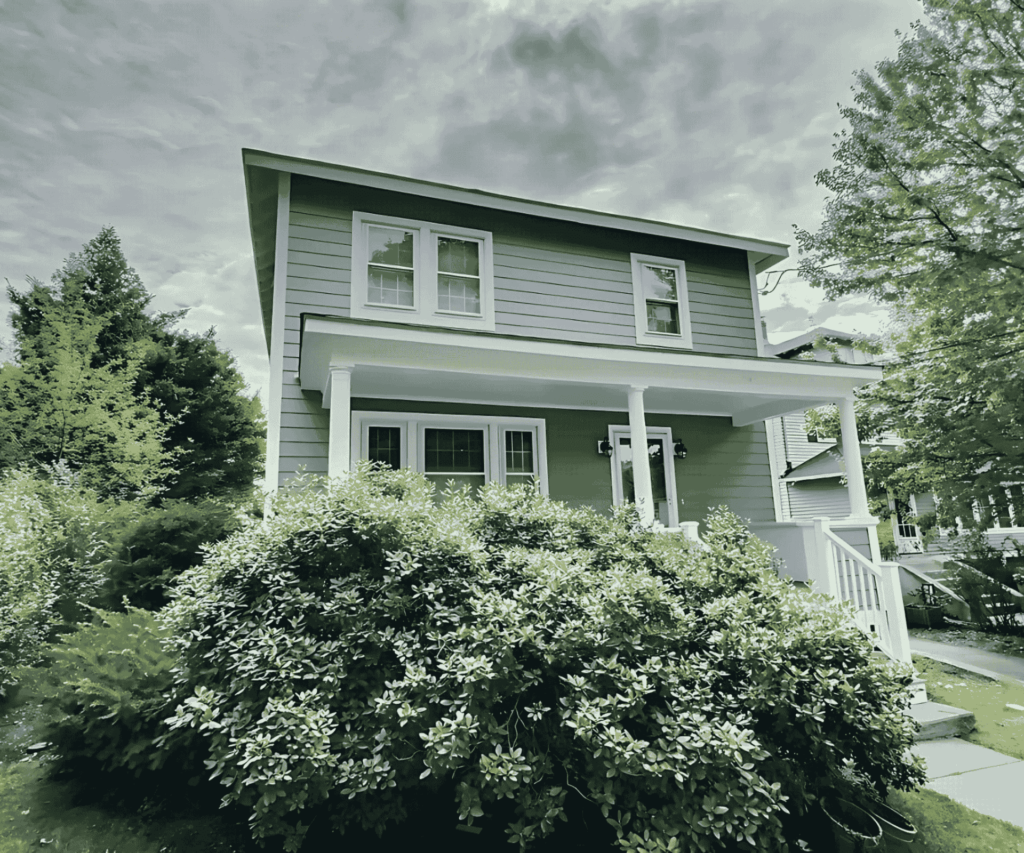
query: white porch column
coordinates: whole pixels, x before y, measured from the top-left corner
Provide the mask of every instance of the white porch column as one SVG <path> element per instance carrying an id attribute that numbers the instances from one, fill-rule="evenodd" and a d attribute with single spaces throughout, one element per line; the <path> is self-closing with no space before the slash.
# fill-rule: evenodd
<path id="1" fill-rule="evenodd" d="M 845 463 L 851 507 L 851 515 L 857 517 L 866 517 L 870 516 L 866 487 L 863 472 L 859 438 L 857 430 L 853 399 L 849 398 L 840 401 L 839 406 L 843 458 Z"/>
<path id="2" fill-rule="evenodd" d="M 351 383 L 352 365 L 331 364 L 328 373 L 327 386 L 324 391 L 324 405 L 330 409 L 328 464 L 328 478 L 332 480 L 343 476 L 350 471 L 351 439 Z"/>
<path id="3" fill-rule="evenodd" d="M 643 399 L 643 392 L 646 387 L 633 385 L 628 392 L 628 408 L 635 498 L 643 522 L 649 526 L 654 523 L 654 506 L 649 457 L 647 450 L 647 432 Z"/>

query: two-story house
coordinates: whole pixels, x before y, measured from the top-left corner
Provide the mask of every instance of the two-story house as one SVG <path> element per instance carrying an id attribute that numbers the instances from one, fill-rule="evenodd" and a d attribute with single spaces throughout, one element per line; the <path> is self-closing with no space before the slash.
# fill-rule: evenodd
<path id="1" fill-rule="evenodd" d="M 550 498 L 603 511 L 626 500 L 637 502 L 646 521 L 695 533 L 697 525 L 714 506 L 725 504 L 781 547 L 793 576 L 851 601 L 870 585 L 859 606 L 891 655 L 906 659 L 904 630 L 879 606 L 890 585 L 879 573 L 877 537 L 867 511 L 852 402 L 854 389 L 881 377 L 878 367 L 767 358 L 761 333 L 756 275 L 787 257 L 784 244 L 538 201 L 245 149 L 243 159 L 260 303 L 270 358 L 267 485 L 278 486 L 301 469 L 339 478 L 360 458 L 415 468 L 437 484 L 534 481 Z M 826 403 L 840 405 L 856 521 L 832 532 L 780 519 L 764 420 Z"/>

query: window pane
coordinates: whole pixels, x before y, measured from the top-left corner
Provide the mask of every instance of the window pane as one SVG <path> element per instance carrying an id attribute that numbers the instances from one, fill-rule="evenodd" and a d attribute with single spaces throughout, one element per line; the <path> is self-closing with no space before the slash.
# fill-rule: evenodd
<path id="1" fill-rule="evenodd" d="M 1014 519 L 1014 526 L 1019 527 L 1024 527 L 1024 486 L 1017 484 L 1006 487 L 1010 497 L 1010 504 Z"/>
<path id="2" fill-rule="evenodd" d="M 369 227 L 370 263 L 384 264 L 412 269 L 414 265 L 413 256 L 413 232 L 400 229 L 377 227 Z"/>
<path id="3" fill-rule="evenodd" d="M 462 278 L 439 274 L 438 279 L 438 310 L 451 311 L 474 314 L 480 314 L 481 310 L 480 299 L 480 284 L 478 279 Z"/>
<path id="4" fill-rule="evenodd" d="M 482 430 L 450 429 L 429 429 L 425 430 L 424 444 L 425 460 L 425 473 L 439 473 L 450 474 L 461 473 L 484 474 L 484 436 Z"/>
<path id="5" fill-rule="evenodd" d="M 641 281 L 645 298 L 673 301 L 677 301 L 677 290 L 676 269 L 660 267 L 643 264 L 641 268 Z"/>
<path id="6" fill-rule="evenodd" d="M 473 276 L 479 276 L 479 244 L 474 241 L 461 240 L 445 237 L 438 237 L 438 271 Z"/>
<path id="7" fill-rule="evenodd" d="M 401 427 L 384 427 L 370 426 L 368 437 L 368 459 L 372 462 L 379 462 L 387 465 L 397 470 L 401 465 Z"/>
<path id="8" fill-rule="evenodd" d="M 657 303 L 647 302 L 648 331 L 679 335 L 678 306 L 664 303 Z"/>
<path id="9" fill-rule="evenodd" d="M 370 267 L 368 279 L 368 301 L 372 303 L 387 305 L 413 306 L 414 302 L 413 273 L 393 269 Z"/>
<path id="10" fill-rule="evenodd" d="M 994 509 L 993 517 L 996 526 L 1004 528 L 1008 528 L 1012 526 L 1008 501 L 1006 493 L 1000 490 L 994 494 L 992 502 Z"/>
<path id="11" fill-rule="evenodd" d="M 506 475 L 527 474 L 531 476 L 534 472 L 533 435 L 531 431 L 513 431 L 509 430 L 505 435 Z M 512 477 L 506 476 L 507 481 L 511 481 Z"/>

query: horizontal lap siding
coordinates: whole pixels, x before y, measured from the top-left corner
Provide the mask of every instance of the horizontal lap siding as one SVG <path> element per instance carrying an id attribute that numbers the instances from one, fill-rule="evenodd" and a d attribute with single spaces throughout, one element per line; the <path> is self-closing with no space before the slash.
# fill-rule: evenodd
<path id="1" fill-rule="evenodd" d="M 681 521 L 703 521 L 711 509 L 724 504 L 742 518 L 761 521 L 775 520 L 765 432 L 762 424 L 734 429 L 729 419 L 697 416 L 647 414 L 647 424 L 652 427 L 671 427 L 673 439 L 683 439 L 689 452 L 686 460 L 674 460 L 678 496 L 683 500 L 679 513 Z M 597 442 L 607 436 L 609 426 L 628 424 L 627 411 L 616 412 L 502 407 L 357 398 L 352 401 L 354 410 L 400 411 L 436 414 L 459 414 L 543 418 L 546 426 L 549 492 L 551 497 L 577 507 L 587 506 L 606 513 L 612 503 L 611 460 L 596 453 Z"/>
<path id="2" fill-rule="evenodd" d="M 284 480 L 304 464 L 309 471 L 326 472 L 328 413 L 320 407 L 319 394 L 302 393 L 292 377 L 298 366 L 301 314 L 306 313 L 343 317 L 350 316 L 352 210 L 479 228 L 493 233 L 496 333 L 602 345 L 636 345 L 630 252 L 680 258 L 686 262 L 694 352 L 756 355 L 754 320 L 745 254 L 737 251 L 619 231 L 591 227 L 293 176 L 288 243 L 288 285 L 285 314 L 281 473 Z M 712 497 L 737 501 L 752 516 L 771 518 L 771 487 L 744 492 L 745 486 L 729 485 L 728 477 L 719 488 L 697 490 L 702 509 L 692 511 L 696 521 Z M 741 476 L 767 477 L 767 457 Z M 723 472 L 710 467 L 699 476 L 712 478 Z M 682 513 L 690 520 L 688 503 Z M 702 470 L 698 461 L 690 467 Z"/>
<path id="3" fill-rule="evenodd" d="M 312 474 L 326 474 L 329 431 L 329 411 L 322 408 L 320 393 L 301 390 L 297 382 L 286 378 L 283 384 L 279 473 L 279 485 L 282 485 L 302 468 Z M 286 372 L 285 376 L 293 375 Z"/>
<path id="4" fill-rule="evenodd" d="M 807 519 L 816 517 L 843 518 L 849 517 L 851 511 L 848 491 L 838 477 L 834 479 L 808 481 L 801 483 L 790 483 L 788 497 L 791 519 Z"/>
<path id="5" fill-rule="evenodd" d="M 737 251 L 607 229 L 602 229 L 294 176 L 289 237 L 289 285 L 288 314 L 296 318 L 303 312 L 349 317 L 350 299 L 351 218 L 353 209 L 488 230 L 493 234 L 496 333 L 547 338 L 552 340 L 614 345 L 635 345 L 635 330 L 630 252 L 680 258 L 686 262 L 694 351 L 721 354 L 756 355 L 754 319 L 745 254 Z"/>

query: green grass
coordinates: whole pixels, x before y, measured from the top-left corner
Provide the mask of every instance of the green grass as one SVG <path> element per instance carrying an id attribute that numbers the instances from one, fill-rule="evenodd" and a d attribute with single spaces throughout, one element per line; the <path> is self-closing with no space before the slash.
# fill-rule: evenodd
<path id="1" fill-rule="evenodd" d="M 96 785 L 95 779 L 57 780 L 51 777 L 45 751 L 31 757 L 26 756 L 27 747 L 42 740 L 39 710 L 35 705 L 10 702 L 0 710 L 0 853 L 24 853 L 43 850 L 67 853 L 240 853 L 254 849 L 245 827 L 232 827 L 209 809 L 196 809 L 203 814 L 163 811 L 143 796 L 127 795 L 131 803 Z"/>
<path id="2" fill-rule="evenodd" d="M 892 792 L 889 797 L 889 805 L 907 817 L 918 828 L 918 837 L 914 844 L 915 853 L 988 853 L 993 850 L 1002 853 L 1024 853 L 1024 830 L 1005 822 L 980 814 L 935 791 L 923 789 L 916 792 Z"/>
<path id="3" fill-rule="evenodd" d="M 1008 708 L 1007 703 L 1024 707 L 1024 685 L 1013 681 L 992 681 L 921 656 L 914 656 L 914 664 L 920 676 L 926 681 L 928 697 L 934 701 L 971 711 L 976 717 L 976 729 L 963 739 L 1008 755 L 1024 760 L 1024 711 Z"/>

